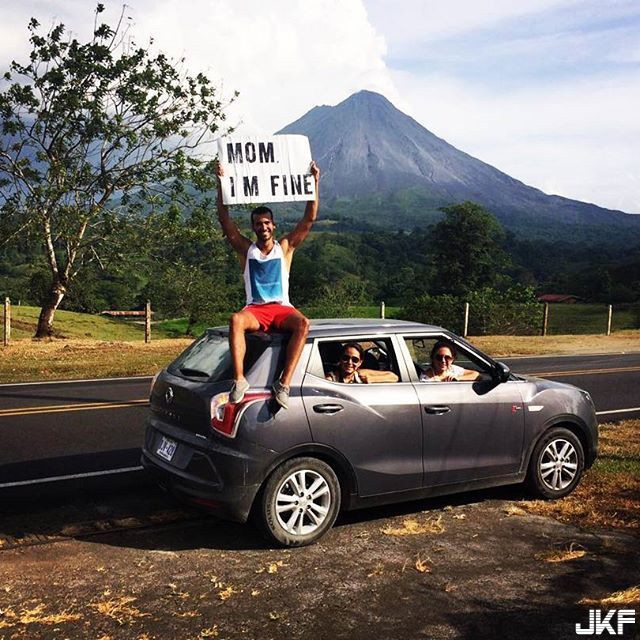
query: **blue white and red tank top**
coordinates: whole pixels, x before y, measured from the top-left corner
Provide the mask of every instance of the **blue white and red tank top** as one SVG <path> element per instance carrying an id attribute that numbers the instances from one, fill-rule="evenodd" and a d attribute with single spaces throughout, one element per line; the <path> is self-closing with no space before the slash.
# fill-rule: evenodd
<path id="1" fill-rule="evenodd" d="M 256 304 L 279 303 L 286 306 L 292 306 L 289 300 L 289 274 L 283 251 L 279 243 L 275 241 L 272 249 L 268 254 L 264 255 L 255 243 L 251 245 L 247 253 L 244 271 L 244 279 L 246 298 L 246 304 Z"/>

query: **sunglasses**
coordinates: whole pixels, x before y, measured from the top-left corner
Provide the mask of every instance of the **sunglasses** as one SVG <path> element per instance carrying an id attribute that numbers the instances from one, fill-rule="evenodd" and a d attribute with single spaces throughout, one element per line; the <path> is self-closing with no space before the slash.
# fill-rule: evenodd
<path id="1" fill-rule="evenodd" d="M 433 356 L 435 360 L 443 360 L 449 362 L 452 360 L 453 360 L 453 356 L 450 356 L 437 354 Z"/>
<path id="2" fill-rule="evenodd" d="M 356 356 L 343 355 L 342 357 L 341 355 L 341 361 L 344 362 L 352 362 L 353 364 L 357 364 L 360 362 L 360 358 Z"/>

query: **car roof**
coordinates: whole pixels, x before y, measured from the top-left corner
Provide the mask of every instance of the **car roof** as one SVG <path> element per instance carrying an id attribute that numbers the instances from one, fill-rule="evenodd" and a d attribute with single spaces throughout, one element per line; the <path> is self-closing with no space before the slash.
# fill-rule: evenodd
<path id="1" fill-rule="evenodd" d="M 359 318 L 330 318 L 326 319 L 310 319 L 309 337 L 314 338 L 331 337 L 337 335 L 343 336 L 356 335 L 364 333 L 370 334 L 375 333 L 400 333 L 418 331 L 436 331 L 441 332 L 445 330 L 440 327 L 416 322 L 393 319 Z M 268 335 L 261 332 L 256 332 L 255 336 L 267 339 L 277 338 L 279 334 L 276 332 Z M 228 327 L 216 327 L 208 330 L 224 334 L 228 334 Z"/>
<path id="2" fill-rule="evenodd" d="M 441 328 L 416 322 L 393 319 L 359 318 L 334 318 L 332 319 L 314 319 L 310 320 L 309 336 L 314 337 L 325 337 L 337 334 L 346 335 L 353 335 L 365 332 L 370 333 L 394 333 L 411 331 L 438 330 Z"/>

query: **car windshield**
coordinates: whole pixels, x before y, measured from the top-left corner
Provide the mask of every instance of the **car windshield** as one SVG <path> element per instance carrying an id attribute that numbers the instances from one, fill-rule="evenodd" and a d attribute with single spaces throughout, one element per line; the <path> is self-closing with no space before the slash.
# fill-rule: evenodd
<path id="1" fill-rule="evenodd" d="M 228 336 L 214 331 L 208 331 L 182 353 L 168 368 L 171 374 L 186 377 L 194 377 L 209 381 L 219 381 L 233 378 L 233 372 L 228 340 Z M 247 336 L 247 349 L 245 359 L 245 370 L 248 372 L 269 345 L 270 340 L 256 336 Z"/>

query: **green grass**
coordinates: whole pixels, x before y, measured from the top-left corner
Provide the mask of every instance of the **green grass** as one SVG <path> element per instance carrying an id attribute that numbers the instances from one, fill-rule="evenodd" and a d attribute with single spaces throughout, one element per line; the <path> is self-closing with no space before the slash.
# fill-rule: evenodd
<path id="1" fill-rule="evenodd" d="M 55 337 L 64 338 L 92 338 L 110 340 L 129 340 L 144 339 L 144 325 L 136 324 L 95 315 L 58 310 L 54 317 L 54 327 Z M 11 309 L 11 338 L 16 339 L 34 337 L 40 311 L 40 307 L 17 306 L 13 305 Z"/>
<path id="2" fill-rule="evenodd" d="M 552 304 L 549 308 L 548 333 L 552 335 L 583 334 L 601 334 L 606 332 L 608 319 L 608 304 Z M 612 320 L 612 331 L 638 328 L 640 317 L 640 305 L 622 305 L 613 307 Z"/>
<path id="3" fill-rule="evenodd" d="M 144 340 L 144 323 L 142 319 L 131 320 L 115 319 L 97 315 L 58 310 L 54 318 L 54 337 L 72 339 L 92 339 L 112 341 L 131 341 Z M 231 311 L 216 314 L 209 321 L 196 323 L 187 335 L 188 320 L 184 318 L 157 321 L 152 323 L 152 339 L 176 338 L 201 335 L 205 329 L 212 326 L 227 325 Z M 20 306 L 13 305 L 11 309 L 11 339 L 16 340 L 34 337 L 40 311 L 40 307 Z M 380 306 L 358 306 L 343 309 L 341 313 L 344 317 L 354 317 L 375 318 L 380 317 Z M 301 308 L 310 318 L 324 316 L 321 309 Z M 398 314 L 399 307 L 386 307 L 386 317 L 393 317 Z M 2 333 L 3 321 L 0 313 L 0 337 Z"/>
<path id="4" fill-rule="evenodd" d="M 186 318 L 176 319 L 162 321 L 153 326 L 155 329 L 168 337 L 176 338 L 185 336 L 187 330 L 188 322 Z M 376 318 L 380 318 L 380 306 L 355 306 L 346 308 L 341 310 L 341 317 Z M 217 314 L 208 322 L 196 323 L 192 328 L 190 335 L 197 336 L 203 333 L 208 327 L 217 326 L 227 326 L 231 311 Z M 311 318 L 325 317 L 326 313 L 321 309 L 310 307 L 301 307 L 301 312 Z M 401 307 L 386 307 L 385 317 L 389 318 L 396 317 Z"/>
<path id="5" fill-rule="evenodd" d="M 188 318 L 182 318 L 159 321 L 158 323 L 154 324 L 152 329 L 158 332 L 165 337 L 172 338 L 178 338 L 191 336 L 195 337 L 201 335 L 207 328 L 217 326 L 227 326 L 231 312 L 217 313 L 208 321 L 195 323 L 187 335 L 188 323 Z"/>
<path id="6" fill-rule="evenodd" d="M 630 473 L 640 477 L 640 458 L 636 456 L 628 458 L 617 456 L 603 456 L 596 461 L 596 469 L 603 473 Z"/>
<path id="7" fill-rule="evenodd" d="M 132 321 L 58 310 L 55 315 L 54 322 L 55 337 L 73 339 L 89 339 L 127 341 L 144 340 L 144 322 L 140 319 Z M 602 304 L 580 304 L 576 305 L 550 305 L 548 335 L 603 335 L 606 331 L 608 307 Z M 188 322 L 186 318 L 165 320 L 152 323 L 152 339 L 176 338 L 201 335 L 206 328 L 227 324 L 231 311 L 217 314 L 208 321 L 195 324 L 187 335 Z M 39 307 L 13 306 L 11 338 L 15 340 L 33 337 L 40 311 Z M 613 309 L 612 332 L 637 326 L 640 315 L 640 305 L 622 305 Z M 329 315 L 344 317 L 380 318 L 380 309 L 379 305 L 347 307 Z M 305 306 L 300 309 L 310 318 L 327 317 L 327 308 Z M 388 318 L 398 317 L 401 307 L 387 306 L 384 314 Z M 2 333 L 2 314 L 0 314 L 0 337 Z"/>
<path id="8" fill-rule="evenodd" d="M 54 337 L 72 339 L 94 339 L 112 341 L 131 341 L 144 340 L 144 319 L 130 320 L 123 320 L 97 315 L 58 310 L 54 317 Z M 20 306 L 12 305 L 11 310 L 11 338 L 15 340 L 34 337 L 40 311 L 39 307 Z M 162 323 L 152 323 L 152 338 L 159 338 L 178 337 L 165 330 Z M 4 320 L 0 314 L 0 336 L 3 330 Z"/>

